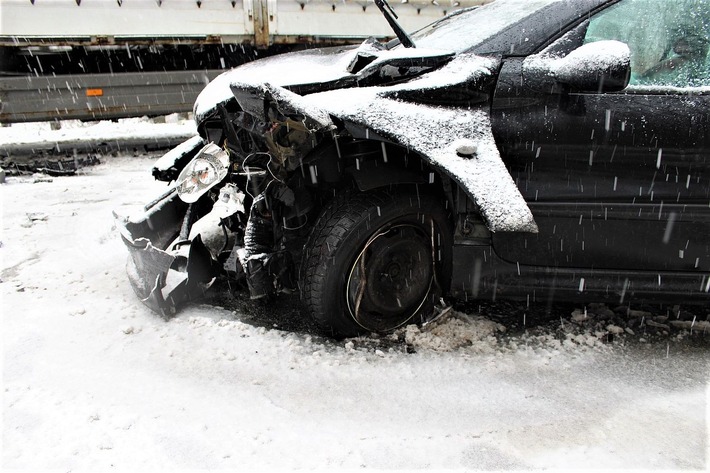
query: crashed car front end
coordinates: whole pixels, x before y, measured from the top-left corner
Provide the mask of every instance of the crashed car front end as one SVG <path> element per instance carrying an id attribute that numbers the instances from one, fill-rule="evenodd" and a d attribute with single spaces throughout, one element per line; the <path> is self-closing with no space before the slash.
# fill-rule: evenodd
<path id="1" fill-rule="evenodd" d="M 167 154 L 155 164 L 154 177 L 171 183 L 168 192 L 146 207 L 145 215 L 118 219 L 129 253 L 129 279 L 142 302 L 167 317 L 185 302 L 201 295 L 217 276 L 227 273 L 245 281 L 252 299 L 297 291 L 321 326 L 338 335 L 389 330 L 409 321 L 425 321 L 432 317 L 451 280 L 452 227 L 462 227 L 475 214 L 485 231 L 537 231 L 534 219 L 502 161 L 493 138 L 488 108 L 500 58 L 425 48 L 388 49 L 370 39 L 357 48 L 316 50 L 270 58 L 243 66 L 218 77 L 200 95 L 194 109 L 199 134 Z M 224 236 L 222 248 L 208 248 L 191 230 L 196 220 L 217 211 Z M 346 312 L 348 320 L 329 328 L 328 312 Z M 340 224 L 335 220 L 343 210 L 348 215 Z M 206 167 L 195 163 L 211 161 L 219 164 Z M 348 232 L 363 236 L 350 242 Z M 426 279 L 422 282 L 413 281 L 414 273 Z M 361 216 L 353 208 L 362 205 Z"/>
<path id="2" fill-rule="evenodd" d="M 535 0 L 498 0 L 488 5 L 444 18 L 410 37 L 395 25 L 399 43 L 381 44 L 371 39 L 356 48 L 318 49 L 257 60 L 221 75 L 204 89 L 193 108 L 199 134 L 159 159 L 153 176 L 170 183 L 168 191 L 146 207 L 144 214 L 118 220 L 130 252 L 129 275 L 137 294 L 148 306 L 167 316 L 185 302 L 201 295 L 220 274 L 235 278 L 248 287 L 252 299 L 297 291 L 304 309 L 324 332 L 338 337 L 391 331 L 410 323 L 426 323 L 444 311 L 447 295 L 467 300 L 514 296 L 537 301 L 539 288 L 549 291 L 549 298 L 618 294 L 623 301 L 632 281 L 613 267 L 599 273 L 592 251 L 585 252 L 585 233 L 595 232 L 596 218 L 582 218 L 580 202 L 597 213 L 596 180 L 613 177 L 581 152 L 584 175 L 594 184 L 583 200 L 576 200 L 585 186 L 573 184 L 568 175 L 558 184 L 574 194 L 551 194 L 536 159 L 544 157 L 552 177 L 559 176 L 555 161 L 566 162 L 566 147 L 557 145 L 561 128 L 548 120 L 548 108 L 557 110 L 563 125 L 584 110 L 584 100 L 614 97 L 630 83 L 631 51 L 627 44 L 610 39 L 581 44 L 590 11 L 615 4 L 612 0 Z M 674 288 L 699 287 L 705 297 L 708 285 L 704 275 L 668 273 L 665 280 L 642 264 L 635 277 L 634 296 L 662 296 Z M 217 245 L 199 225 L 210 219 L 223 235 Z M 529 139 L 521 136 L 516 125 L 534 117 Z M 601 254 L 613 254 L 612 247 L 600 237 L 597 242 Z M 569 241 L 581 239 L 581 249 L 567 250 Z M 542 182 L 546 197 L 538 203 L 538 188 Z M 591 127 L 605 122 L 585 115 Z M 658 151 L 652 176 L 662 163 Z M 566 264 L 557 265 L 564 247 Z M 542 148 L 536 136 L 548 137 Z M 586 143 L 568 149 L 586 150 Z M 605 110 L 606 124 L 613 114 Z M 558 235 L 558 223 L 567 232 Z"/>
<path id="3" fill-rule="evenodd" d="M 271 119 L 258 113 L 248 114 L 236 102 L 230 88 L 216 81 L 203 95 L 203 99 L 212 102 L 204 114 L 199 113 L 200 102 L 195 106 L 201 135 L 190 138 L 157 161 L 153 169 L 154 178 L 170 183 L 167 191 L 145 206 L 143 214 L 128 216 L 115 215 L 120 234 L 129 251 L 127 271 L 131 285 L 144 304 L 166 317 L 174 314 L 184 302 L 201 297 L 217 276 L 228 271 L 237 276 L 245 276 L 253 298 L 260 298 L 276 292 L 293 292 L 296 288 L 292 254 L 284 249 L 283 233 L 292 228 L 303 228 L 306 213 L 311 209 L 310 196 L 302 191 L 294 193 L 284 181 L 300 164 L 300 160 L 321 140 L 318 133 L 333 126 L 326 117 L 326 124 L 304 117 L 293 120 L 273 109 Z M 200 235 L 190 236 L 193 224 L 211 212 L 217 212 L 225 236 L 223 248 L 207 249 Z M 265 99 L 244 96 L 245 102 L 257 101 Z M 214 91 L 224 99 L 213 99 Z"/>
<path id="4" fill-rule="evenodd" d="M 344 176 L 351 176 L 361 189 L 377 185 L 366 168 L 372 165 L 372 141 L 383 154 L 382 172 L 389 172 L 386 153 L 390 146 L 424 155 L 437 179 L 453 177 L 464 184 L 467 191 L 477 195 L 493 230 L 515 225 L 534 230 L 534 222 L 522 199 L 517 203 L 524 217 L 505 220 L 515 203 L 516 189 L 496 153 L 483 106 L 462 114 L 457 109 L 419 103 L 402 104 L 398 99 L 412 97 L 412 101 L 450 96 L 454 87 L 467 95 L 460 100 L 486 102 L 485 83 L 495 68 L 495 61 L 465 56 L 449 62 L 450 54 L 417 53 L 417 63 L 410 59 L 403 62 L 416 65 L 414 75 L 441 63 L 450 63 L 437 73 L 449 78 L 442 89 L 439 77 L 422 77 L 412 85 L 389 87 L 374 85 L 386 75 L 381 69 L 357 79 L 362 83 L 369 77 L 374 86 L 319 91 L 317 86 L 289 87 L 295 90 L 311 89 L 314 93 L 302 96 L 282 86 L 245 80 L 236 73 L 228 83 L 233 95 L 205 110 L 198 99 L 199 137 L 192 138 L 157 162 L 153 172 L 157 179 L 176 182 L 162 198 L 148 206 L 144 217 L 124 221 L 124 238 L 131 254 L 130 279 L 140 298 L 153 309 L 165 314 L 172 313 L 180 303 L 200 293 L 217 273 L 219 254 L 212 257 L 199 239 L 187 240 L 191 224 L 211 210 L 212 202 L 221 202 L 218 184 L 231 183 L 237 190 L 241 208 L 223 219 L 223 225 L 233 236 L 237 260 L 249 286 L 252 298 L 260 298 L 279 291 L 290 292 L 296 290 L 294 263 L 299 257 L 298 247 L 307 232 L 310 214 L 319 204 L 324 190 L 334 190 L 343 185 Z M 215 170 L 196 201 L 190 192 L 182 192 L 186 178 L 195 180 L 195 161 L 206 155 L 221 154 L 227 160 L 221 175 Z M 446 129 L 436 121 L 480 122 L 482 128 L 462 127 L 449 135 L 436 137 L 436 131 Z M 475 175 L 477 169 L 490 173 L 492 167 L 500 175 L 494 191 L 483 189 Z M 434 180 L 402 169 L 385 184 Z M 480 150 L 475 161 L 457 155 L 458 148 L 467 144 Z M 339 79 L 341 84 L 353 83 L 355 74 L 349 73 Z M 474 61 L 480 66 L 473 73 L 461 71 Z M 358 51 L 353 51 L 351 65 L 363 60 Z M 417 113 L 431 114 L 428 120 L 417 120 Z M 399 57 L 385 65 L 402 64 Z M 408 123 L 408 128 L 397 130 L 401 123 Z M 490 202 L 500 196 L 506 202 Z M 175 284 L 174 272 L 181 276 Z"/>
<path id="5" fill-rule="evenodd" d="M 211 149 L 203 146 L 200 139 L 192 139 L 184 147 L 173 150 L 173 154 L 185 160 L 185 154 L 197 156 L 190 161 L 193 169 L 182 169 L 193 174 L 186 178 L 187 172 L 182 172 L 183 179 L 169 186 L 167 191 L 145 206 L 142 214 L 129 217 L 124 217 L 114 213 L 120 234 L 129 251 L 127 270 L 129 280 L 139 298 L 150 308 L 166 317 L 174 314 L 180 304 L 203 293 L 212 283 L 216 274 L 215 261 L 199 235 L 190 240 L 189 235 L 192 224 L 211 210 L 214 204 L 204 190 L 201 195 L 193 189 L 187 189 L 186 182 L 193 181 L 205 187 L 205 172 L 196 172 L 193 164 L 200 163 Z M 214 175 L 212 186 L 219 182 Z M 154 173 L 160 170 L 156 167 Z"/>

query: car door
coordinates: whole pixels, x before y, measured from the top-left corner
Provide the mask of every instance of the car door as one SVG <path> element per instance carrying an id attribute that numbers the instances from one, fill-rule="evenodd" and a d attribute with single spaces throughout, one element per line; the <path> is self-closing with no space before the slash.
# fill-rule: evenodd
<path id="1" fill-rule="evenodd" d="M 652 270 L 657 271 L 710 271 L 710 63 L 708 57 L 710 21 L 710 0 L 622 0 L 599 12 L 533 57 L 508 59 L 502 67 L 491 111 L 494 133 L 508 167 L 532 211 L 541 231 L 536 235 L 496 233 L 493 238 L 494 250 L 504 259 L 521 264 L 575 268 Z M 615 39 L 628 45 L 631 51 L 631 74 L 629 86 L 621 92 L 577 91 L 555 80 L 553 63 L 584 44 Z"/>

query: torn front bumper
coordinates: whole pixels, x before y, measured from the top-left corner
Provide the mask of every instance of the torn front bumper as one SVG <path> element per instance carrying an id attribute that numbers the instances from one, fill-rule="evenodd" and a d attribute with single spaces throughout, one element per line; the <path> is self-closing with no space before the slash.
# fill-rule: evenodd
<path id="1" fill-rule="evenodd" d="M 179 199 L 175 189 L 171 189 L 159 198 L 145 207 L 145 213 L 138 217 L 126 218 L 114 213 L 116 225 L 129 252 L 127 267 L 128 278 L 136 294 L 146 306 L 165 317 L 173 315 L 182 303 L 202 296 L 213 282 L 217 274 L 217 263 L 199 235 L 191 240 L 187 238 L 192 223 L 209 211 L 209 199 L 203 199 L 193 204 L 186 204 Z"/>

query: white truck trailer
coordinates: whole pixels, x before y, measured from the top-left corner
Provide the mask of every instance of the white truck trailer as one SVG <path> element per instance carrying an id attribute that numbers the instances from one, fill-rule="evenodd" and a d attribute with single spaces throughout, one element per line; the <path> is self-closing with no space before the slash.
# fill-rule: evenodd
<path id="1" fill-rule="evenodd" d="M 372 0 L 0 0 L 0 123 L 76 118 L 86 120 L 162 114 L 190 111 L 195 98 L 203 86 L 222 71 L 258 57 L 306 47 L 357 43 L 370 36 L 380 39 L 391 38 L 394 34 Z M 414 31 L 457 9 L 484 4 L 493 0 L 394 0 L 392 6 L 405 30 Z"/>

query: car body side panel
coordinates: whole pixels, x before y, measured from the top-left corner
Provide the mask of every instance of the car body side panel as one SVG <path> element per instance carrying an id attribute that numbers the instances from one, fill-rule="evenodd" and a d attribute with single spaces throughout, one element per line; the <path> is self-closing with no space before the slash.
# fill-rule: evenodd
<path id="1" fill-rule="evenodd" d="M 620 93 L 578 93 L 561 87 L 552 77 L 535 77 L 525 68 L 521 59 L 512 58 L 502 68 L 493 106 L 494 129 L 506 163 L 540 226 L 540 232 L 533 237 L 522 235 L 494 235 L 495 250 L 505 260 L 527 265 L 553 265 L 558 267 L 671 271 L 707 271 L 710 267 L 710 249 L 705 240 L 710 231 L 710 187 L 707 164 L 710 147 L 710 130 L 706 117 L 696 112 L 708 108 L 710 94 L 631 87 Z M 611 257 L 620 246 L 626 249 Z M 579 44 L 569 43 L 566 47 L 573 48 Z"/>
<path id="2" fill-rule="evenodd" d="M 707 304 L 710 300 L 710 277 L 704 272 L 663 272 L 661 277 L 658 272 L 651 271 L 585 269 L 547 266 L 526 266 L 501 260 L 490 246 L 460 243 L 454 246 L 453 271 L 450 295 L 463 300 L 476 299 L 513 299 L 524 300 L 530 303 L 553 303 L 557 301 L 578 301 L 585 304 L 593 300 L 613 305 L 624 304 L 631 300 L 670 302 L 686 304 Z"/>
<path id="3" fill-rule="evenodd" d="M 320 94 L 316 99 L 321 106 L 340 118 L 368 128 L 377 134 L 415 151 L 452 178 L 464 189 L 477 205 L 490 231 L 507 231 L 536 232 L 537 227 L 531 213 L 502 162 L 492 135 L 488 111 L 483 106 L 466 110 L 454 108 L 407 103 L 378 95 L 375 90 L 355 89 L 342 92 L 336 91 Z M 457 147 L 467 143 L 475 144 L 476 152 L 472 157 L 463 157 L 457 154 Z"/>
<path id="4" fill-rule="evenodd" d="M 372 87 L 330 91 L 306 96 L 305 100 L 339 118 L 367 128 L 376 134 L 415 151 L 435 167 L 445 173 L 461 186 L 476 204 L 489 229 L 495 232 L 537 232 L 537 226 L 528 207 L 503 163 L 492 133 L 487 96 L 484 101 L 477 94 L 487 90 L 490 78 L 494 77 L 499 63 L 498 59 L 463 54 L 441 68 L 406 83 L 390 87 Z M 455 106 L 429 105 L 421 103 L 421 97 L 448 94 L 462 98 Z M 473 156 L 462 156 L 457 152 L 462 146 L 474 146 L 476 151 Z M 418 103 L 401 100 L 416 95 Z"/>

